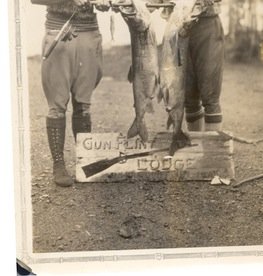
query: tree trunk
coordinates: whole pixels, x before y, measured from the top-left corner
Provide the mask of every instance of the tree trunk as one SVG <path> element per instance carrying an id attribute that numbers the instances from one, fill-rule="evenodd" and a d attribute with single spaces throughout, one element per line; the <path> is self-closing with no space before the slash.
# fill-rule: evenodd
<path id="1" fill-rule="evenodd" d="M 257 9 L 259 0 L 229 0 L 229 35 L 227 41 L 228 45 L 228 49 L 230 53 L 230 58 L 241 60 L 246 60 L 250 59 L 255 56 L 258 52 L 260 42 L 257 27 Z"/>

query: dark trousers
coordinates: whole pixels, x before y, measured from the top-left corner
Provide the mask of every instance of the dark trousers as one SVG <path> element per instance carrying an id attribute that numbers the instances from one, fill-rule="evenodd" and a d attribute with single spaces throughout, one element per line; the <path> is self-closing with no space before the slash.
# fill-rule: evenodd
<path id="1" fill-rule="evenodd" d="M 186 120 L 189 122 L 193 122 L 201 117 L 205 114 L 205 123 L 220 123 L 222 120 L 222 116 L 220 104 L 220 98 L 222 82 L 224 54 L 224 34 L 220 19 L 217 15 L 212 17 L 203 17 L 199 19 L 198 23 L 193 26 L 190 33 L 189 42 L 189 48 L 186 81 L 186 100 L 185 104 L 186 114 Z"/>

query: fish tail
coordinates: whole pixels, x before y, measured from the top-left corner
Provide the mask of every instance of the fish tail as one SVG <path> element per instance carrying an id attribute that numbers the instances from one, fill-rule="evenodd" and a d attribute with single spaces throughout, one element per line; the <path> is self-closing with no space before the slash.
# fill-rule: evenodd
<path id="1" fill-rule="evenodd" d="M 176 151 L 180 149 L 191 145 L 190 137 L 186 134 L 180 129 L 179 131 L 173 134 L 172 142 L 169 149 L 169 155 L 172 156 L 173 156 Z"/>
<path id="2" fill-rule="evenodd" d="M 172 124 L 174 128 L 174 130 L 176 133 L 181 129 L 182 125 L 183 118 L 184 112 L 182 103 L 177 103 L 177 105 L 175 105 L 175 107 L 170 110 L 168 110 L 168 116 L 167 125 L 167 130 Z"/>
<path id="3" fill-rule="evenodd" d="M 144 121 L 138 122 L 137 118 L 136 117 L 127 133 L 127 138 L 132 138 L 138 135 L 140 136 L 143 142 L 146 142 L 148 139 L 148 132 Z"/>

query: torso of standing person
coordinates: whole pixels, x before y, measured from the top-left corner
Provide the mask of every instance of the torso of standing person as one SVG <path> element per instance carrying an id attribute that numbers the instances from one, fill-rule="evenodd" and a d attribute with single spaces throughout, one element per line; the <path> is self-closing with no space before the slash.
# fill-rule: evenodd
<path id="1" fill-rule="evenodd" d="M 71 16 L 76 9 L 78 9 L 74 17 L 71 21 L 72 26 L 74 26 L 78 32 L 81 32 L 97 30 L 98 28 L 97 16 L 92 5 L 86 6 L 84 8 L 78 7 L 74 4 L 72 0 L 67 0 L 57 4 L 47 5 L 46 25 L 46 29 L 49 30 L 60 29 L 63 25 Z"/>
<path id="2" fill-rule="evenodd" d="M 213 5 L 204 5 L 202 8 L 202 12 L 201 17 L 212 17 L 218 15 L 220 12 L 221 11 L 220 2 L 214 2 Z M 203 0 L 199 0 L 201 1 Z"/>

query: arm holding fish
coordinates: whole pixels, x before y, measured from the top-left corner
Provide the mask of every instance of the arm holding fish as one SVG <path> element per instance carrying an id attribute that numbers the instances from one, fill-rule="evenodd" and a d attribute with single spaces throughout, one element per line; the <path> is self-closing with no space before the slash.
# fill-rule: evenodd
<path id="1" fill-rule="evenodd" d="M 112 10 L 116 12 L 122 12 L 120 13 L 124 16 L 131 16 L 136 14 L 136 11 L 132 0 L 131 2 L 126 0 L 113 0 L 112 3 Z M 130 3 L 132 5 L 126 6 L 124 5 L 128 4 Z"/>
<path id="2" fill-rule="evenodd" d="M 111 5 L 110 4 L 110 0 L 96 0 L 96 2 L 95 6 L 97 10 L 104 12 L 109 10 Z"/>

